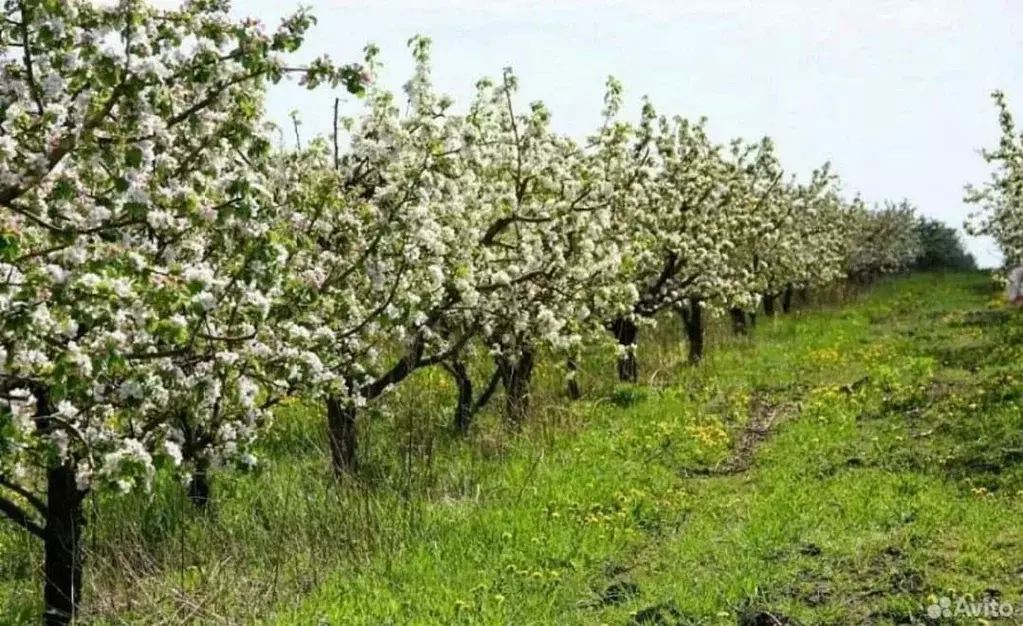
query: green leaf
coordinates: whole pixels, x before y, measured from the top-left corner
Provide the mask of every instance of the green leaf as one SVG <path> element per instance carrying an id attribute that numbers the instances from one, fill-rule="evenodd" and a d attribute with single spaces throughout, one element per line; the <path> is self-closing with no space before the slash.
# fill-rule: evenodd
<path id="1" fill-rule="evenodd" d="M 18 237 L 12 233 L 0 233 L 0 259 L 7 261 L 12 261 L 20 255 L 20 241 Z"/>

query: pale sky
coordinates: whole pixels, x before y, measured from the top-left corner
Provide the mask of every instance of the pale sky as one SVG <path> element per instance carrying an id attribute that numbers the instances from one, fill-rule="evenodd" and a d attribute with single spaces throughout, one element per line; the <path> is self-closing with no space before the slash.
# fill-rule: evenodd
<path id="1" fill-rule="evenodd" d="M 649 95 L 660 112 L 693 117 L 708 115 L 713 138 L 773 136 L 786 169 L 801 174 L 830 159 L 850 195 L 859 190 L 868 202 L 907 198 L 926 214 L 960 228 L 969 209 L 962 201 L 964 183 L 985 181 L 989 171 L 976 150 L 998 142 L 997 117 L 988 93 L 997 88 L 1006 91 L 1014 110 L 1023 112 L 1023 0 L 546 0 L 471 1 L 467 0 L 307 0 L 319 20 L 301 56 L 327 54 L 341 62 L 357 61 L 367 41 L 382 47 L 383 82 L 397 90 L 412 71 L 406 41 L 415 34 L 429 35 L 433 41 L 436 86 L 464 106 L 480 76 L 497 77 L 506 65 L 519 75 L 524 100 L 542 99 L 553 112 L 555 128 L 580 139 L 597 125 L 605 79 L 610 73 L 623 81 L 631 111 L 637 111 L 641 95 Z M 285 124 L 292 109 L 301 112 L 305 133 L 329 132 L 333 96 L 284 85 L 271 94 L 270 115 Z M 289 0 L 235 0 L 234 13 L 260 17 L 269 27 L 297 5 Z M 968 247 L 985 267 L 1001 262 L 996 247 L 988 240 L 969 239 Z"/>

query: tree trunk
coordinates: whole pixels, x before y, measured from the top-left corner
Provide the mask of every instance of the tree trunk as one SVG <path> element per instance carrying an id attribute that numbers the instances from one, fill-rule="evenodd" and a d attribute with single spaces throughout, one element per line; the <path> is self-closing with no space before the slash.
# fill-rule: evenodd
<path id="1" fill-rule="evenodd" d="M 577 380 L 578 364 L 577 360 L 573 356 L 567 360 L 566 367 L 569 373 L 569 377 L 567 383 L 567 389 L 569 400 L 577 400 L 581 398 L 581 391 Z"/>
<path id="2" fill-rule="evenodd" d="M 732 307 L 730 310 L 730 314 L 732 321 L 732 327 L 735 335 L 748 335 L 748 327 L 746 313 L 741 307 Z"/>
<path id="3" fill-rule="evenodd" d="M 81 599 L 83 564 L 82 536 L 85 520 L 83 512 L 84 493 L 77 488 L 75 471 L 72 467 L 62 466 L 47 470 L 47 508 L 44 543 L 44 625 L 49 626 L 65 626 L 72 623 Z"/>
<path id="4" fill-rule="evenodd" d="M 704 331 L 703 310 L 699 300 L 694 299 L 688 307 L 683 307 L 680 311 L 686 333 L 689 343 L 689 362 L 692 366 L 699 364 L 703 357 L 704 347 Z"/>
<path id="5" fill-rule="evenodd" d="M 211 498 L 210 467 L 209 461 L 205 458 L 197 458 L 195 461 L 195 468 L 192 473 L 188 488 L 188 497 L 194 506 L 203 511 L 207 510 Z"/>
<path id="6" fill-rule="evenodd" d="M 519 424 L 523 421 L 528 412 L 530 396 L 531 377 L 534 363 L 534 358 L 531 350 L 525 348 L 517 360 L 512 360 L 505 357 L 500 357 L 498 365 L 501 372 L 501 377 L 505 392 L 505 417 L 510 423 Z"/>
<path id="7" fill-rule="evenodd" d="M 328 430 L 332 459 L 332 464 L 335 475 L 354 474 L 357 470 L 357 445 L 356 410 L 354 406 L 343 404 L 337 397 L 330 397 L 327 401 L 327 410 Z"/>
<path id="8" fill-rule="evenodd" d="M 791 312 L 791 308 L 794 288 L 789 284 L 783 292 L 782 297 L 782 309 L 783 313 L 788 314 Z"/>
<path id="9" fill-rule="evenodd" d="M 634 383 L 638 382 L 638 368 L 635 354 L 632 348 L 636 341 L 638 333 L 638 327 L 633 321 L 623 318 L 616 318 L 612 324 L 612 330 L 619 343 L 625 350 L 618 360 L 618 375 L 620 381 Z"/>
<path id="10" fill-rule="evenodd" d="M 763 303 L 765 315 L 772 317 L 774 316 L 776 311 L 775 304 L 775 294 L 768 293 L 763 295 Z"/>
<path id="11" fill-rule="evenodd" d="M 809 287 L 803 287 L 798 290 L 798 299 L 801 305 L 806 305 L 809 303 Z"/>
<path id="12" fill-rule="evenodd" d="M 750 329 L 756 329 L 757 315 L 756 311 L 749 312 L 749 325 Z"/>
<path id="13" fill-rule="evenodd" d="M 193 418 L 192 414 L 186 409 L 179 409 L 176 414 L 176 422 L 183 436 L 182 449 L 183 462 L 190 464 L 193 468 L 187 490 L 187 495 L 191 503 L 199 510 L 205 511 L 212 497 L 212 487 L 210 481 L 210 463 L 204 454 L 204 449 L 212 438 L 208 434 L 207 429 L 200 427 Z"/>
<path id="14" fill-rule="evenodd" d="M 466 365 L 461 360 L 454 360 L 448 370 L 453 376 L 458 394 L 455 415 L 455 429 L 458 434 L 467 434 L 473 418 L 473 384 Z"/>

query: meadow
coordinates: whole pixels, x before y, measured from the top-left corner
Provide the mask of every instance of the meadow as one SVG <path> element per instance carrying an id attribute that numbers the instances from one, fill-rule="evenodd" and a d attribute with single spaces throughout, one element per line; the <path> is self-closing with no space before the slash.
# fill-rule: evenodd
<path id="1" fill-rule="evenodd" d="M 532 414 L 520 428 L 510 428 L 496 412 L 484 411 L 467 438 L 452 435 L 452 387 L 439 368 L 426 369 L 362 419 L 360 472 L 337 481 L 331 473 L 321 410 L 296 401 L 278 410 L 277 421 L 261 443 L 263 464 L 252 473 L 222 471 L 215 476 L 216 499 L 205 513 L 190 505 L 180 484 L 159 476 L 153 491 L 87 502 L 87 576 L 81 623 L 452 624 L 894 624 L 926 621 L 927 608 L 941 598 L 986 597 L 1018 607 L 1023 559 L 1018 515 L 1023 511 L 1023 416 L 1020 411 L 1023 318 L 1003 304 L 986 272 L 891 277 L 868 292 L 833 291 L 774 319 L 761 316 L 750 337 L 733 337 L 724 319 L 710 323 L 708 356 L 698 368 L 689 366 L 679 320 L 665 317 L 640 347 L 640 383 L 614 383 L 614 353 L 589 353 L 580 364 L 581 401 L 565 401 L 562 372 L 542 358 Z M 38 544 L 9 525 L 0 527 L 0 623 L 34 623 L 38 614 Z"/>

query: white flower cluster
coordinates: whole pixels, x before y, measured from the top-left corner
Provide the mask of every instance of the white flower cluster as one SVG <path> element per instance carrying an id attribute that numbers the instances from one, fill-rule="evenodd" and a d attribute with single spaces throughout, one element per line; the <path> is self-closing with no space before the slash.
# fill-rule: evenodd
<path id="1" fill-rule="evenodd" d="M 868 212 L 858 198 L 853 205 L 853 212 L 846 216 L 852 223 L 853 227 L 846 258 L 845 269 L 849 276 L 859 277 L 905 269 L 922 253 L 922 246 L 917 228 L 918 219 L 912 206 L 906 201 L 896 204 L 887 202 L 883 208 Z"/>
<path id="2" fill-rule="evenodd" d="M 318 354 L 277 352 L 288 339 L 274 312 L 293 274 L 286 223 L 293 214 L 281 205 L 271 144 L 266 136 L 262 102 L 266 85 L 296 71 L 310 87 L 325 82 L 360 90 L 361 67 L 335 67 L 322 59 L 304 69 L 285 62 L 313 21 L 302 11 L 269 33 L 255 20 L 238 22 L 227 15 L 227 3 L 186 3 L 181 9 L 157 10 L 138 0 L 104 3 L 26 1 L 6 3 L 0 26 L 0 477 L 2 485 L 23 476 L 16 493 L 36 491 L 45 483 L 38 469 L 72 467 L 80 491 L 104 485 L 123 491 L 148 486 L 157 466 L 204 458 L 242 460 L 265 418 L 264 389 L 272 390 L 288 368 L 317 371 Z"/>

